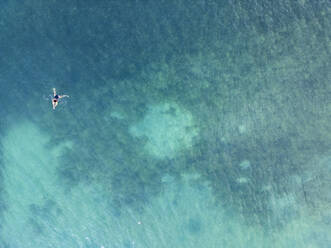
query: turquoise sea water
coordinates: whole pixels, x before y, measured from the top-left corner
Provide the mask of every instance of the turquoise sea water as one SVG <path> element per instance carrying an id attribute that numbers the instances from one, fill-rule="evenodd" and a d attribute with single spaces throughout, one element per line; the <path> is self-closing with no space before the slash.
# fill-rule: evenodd
<path id="1" fill-rule="evenodd" d="M 327 248 L 331 242 L 331 55 L 331 32 L 330 3 L 324 0 L 236 1 L 215 0 L 121 1 L 73 1 L 11 0 L 0 3 L 0 248 L 214 248 L 242 247 L 263 248 L 294 247 Z M 50 105 L 53 86 L 61 94 L 69 94 L 54 111 Z"/>

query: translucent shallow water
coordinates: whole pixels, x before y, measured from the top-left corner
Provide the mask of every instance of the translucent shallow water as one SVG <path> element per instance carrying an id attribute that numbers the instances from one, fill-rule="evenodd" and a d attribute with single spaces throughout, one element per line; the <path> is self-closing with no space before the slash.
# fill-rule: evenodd
<path id="1" fill-rule="evenodd" d="M 331 197 L 330 193 L 331 151 L 330 17 L 327 1 L 194 1 L 107 1 L 89 2 L 28 0 L 23 4 L 16 0 L 0 2 L 1 51 L 0 64 L 0 248 L 69 247 L 95 248 L 214 247 L 329 247 L 331 234 Z M 49 96 L 55 86 L 59 94 L 70 94 L 53 112 Z"/>

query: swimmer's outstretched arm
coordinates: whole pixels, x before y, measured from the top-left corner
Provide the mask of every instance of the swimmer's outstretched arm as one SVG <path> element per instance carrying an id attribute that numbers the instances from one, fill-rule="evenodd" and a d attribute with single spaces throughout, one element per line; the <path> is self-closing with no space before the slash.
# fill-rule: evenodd
<path id="1" fill-rule="evenodd" d="M 68 95 L 63 95 L 59 96 L 59 98 L 68 97 L 70 96 Z"/>

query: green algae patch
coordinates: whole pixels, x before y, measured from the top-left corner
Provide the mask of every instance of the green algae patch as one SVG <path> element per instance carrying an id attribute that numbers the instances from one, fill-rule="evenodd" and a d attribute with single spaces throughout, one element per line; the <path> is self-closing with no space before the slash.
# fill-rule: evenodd
<path id="1" fill-rule="evenodd" d="M 163 103 L 155 106 L 151 106 L 142 120 L 135 125 L 131 126 L 130 131 L 131 134 L 136 137 L 147 137 L 145 148 L 149 154 L 161 159 L 166 158 L 173 158 L 179 150 L 187 149 L 192 146 L 194 137 L 196 137 L 198 133 L 197 129 L 194 125 L 192 114 L 188 111 L 182 108 L 175 103 Z"/>

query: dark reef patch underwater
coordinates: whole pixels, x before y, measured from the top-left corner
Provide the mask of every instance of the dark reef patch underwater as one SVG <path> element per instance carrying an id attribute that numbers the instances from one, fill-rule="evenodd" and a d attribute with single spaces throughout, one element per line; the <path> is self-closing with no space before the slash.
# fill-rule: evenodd
<path id="1" fill-rule="evenodd" d="M 189 0 L 171 1 L 71 1 L 14 0 L 0 2 L 0 100 L 0 248 L 70 247 L 127 248 L 152 247 L 329 247 L 331 234 L 331 88 L 330 51 L 331 23 L 329 2 L 322 0 L 239 1 Z M 44 97 L 51 93 L 52 87 L 56 87 L 59 93 L 67 94 L 71 97 L 54 112 Z"/>

